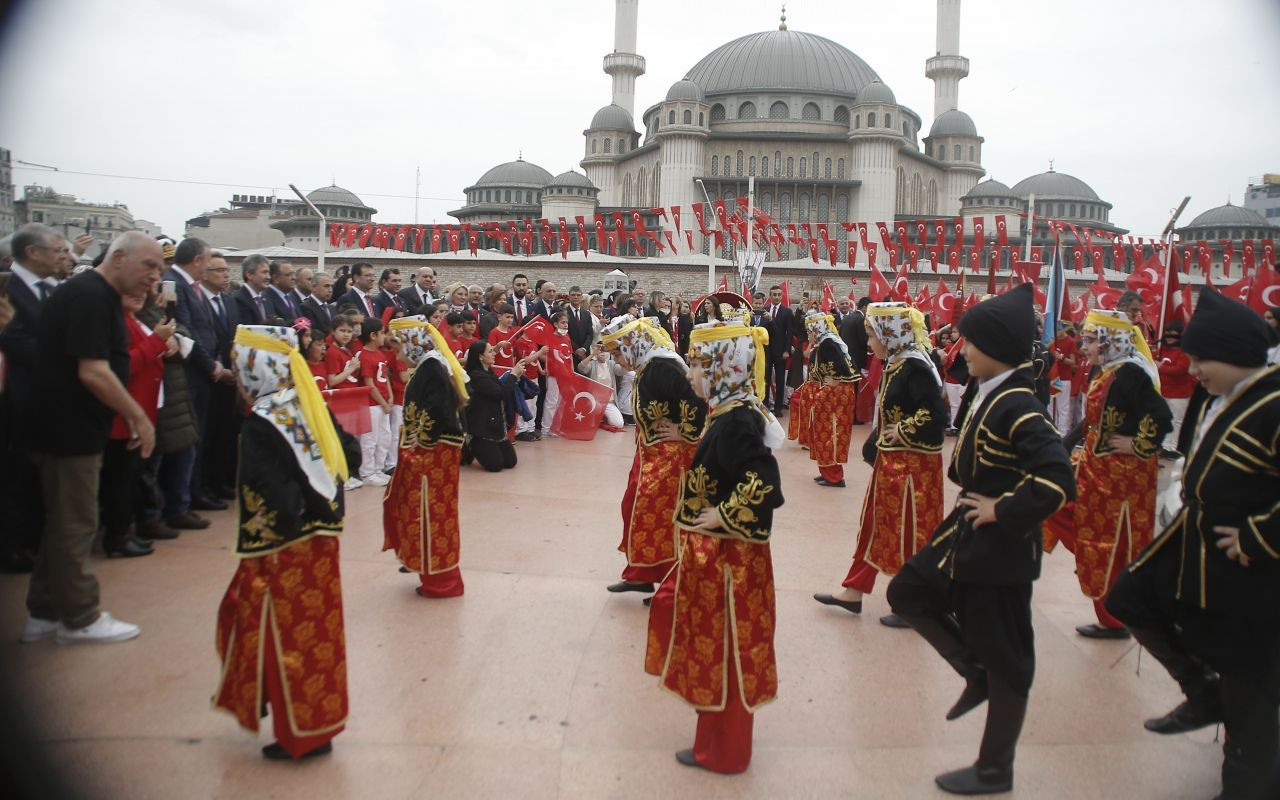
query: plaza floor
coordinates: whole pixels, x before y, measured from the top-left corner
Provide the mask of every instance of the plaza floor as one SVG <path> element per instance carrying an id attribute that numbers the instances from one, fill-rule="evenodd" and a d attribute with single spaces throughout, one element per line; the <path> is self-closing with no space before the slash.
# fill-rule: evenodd
<path id="1" fill-rule="evenodd" d="M 837 490 L 814 485 L 815 469 L 794 442 L 779 449 L 786 503 L 776 516 L 772 542 L 778 600 L 779 698 L 756 716 L 754 758 L 748 773 L 727 778 L 677 765 L 673 753 L 692 744 L 695 714 L 642 671 L 647 614 L 637 594 L 606 594 L 621 569 L 619 504 L 633 449 L 630 431 L 587 443 L 553 439 L 518 445 L 519 467 L 498 475 L 464 467 L 461 488 L 465 597 L 424 601 L 382 546 L 380 489 L 366 487 L 351 494 L 342 554 L 351 718 L 330 756 L 303 763 L 266 762 L 258 748 L 270 741 L 270 721 L 256 739 L 209 705 L 220 667 L 214 653 L 214 620 L 220 597 L 234 569 L 232 513 L 212 513 L 213 527 L 164 543 L 147 559 L 98 561 L 104 609 L 142 626 L 142 636 L 129 643 L 95 646 L 19 645 L 26 576 L 0 576 L 0 659 L 12 669 L 11 690 L 24 699 L 40 746 L 57 771 L 93 798 L 716 798 L 933 798 L 933 774 L 973 761 L 986 711 L 947 724 L 942 716 L 963 687 L 952 671 L 912 632 L 882 627 L 883 582 L 867 600 L 862 619 L 812 601 L 814 591 L 837 591 L 851 560 L 857 515 L 870 469 L 859 462 L 848 469 L 849 488 Z M 1018 758 L 1014 798 L 1208 798 L 1217 793 L 1221 751 L 1213 729 L 1167 738 L 1147 733 L 1140 722 L 1173 707 L 1180 695 L 1164 671 L 1129 642 L 1097 642 L 1078 637 L 1073 627 L 1093 619 L 1075 581 L 1070 553 L 1048 555 L 1033 601 L 1038 669 Z M 867 429 L 855 428 L 854 454 Z"/>

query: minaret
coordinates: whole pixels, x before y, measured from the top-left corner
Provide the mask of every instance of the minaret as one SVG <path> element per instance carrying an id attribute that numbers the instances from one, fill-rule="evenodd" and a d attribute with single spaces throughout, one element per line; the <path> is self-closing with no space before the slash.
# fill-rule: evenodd
<path id="1" fill-rule="evenodd" d="M 934 119 L 946 111 L 958 109 L 958 82 L 969 74 L 969 60 L 959 55 L 960 0 L 937 0 L 936 54 L 926 61 L 926 76 L 935 82 L 935 96 Z"/>
<path id="2" fill-rule="evenodd" d="M 615 34 L 614 51 L 604 57 L 603 66 L 604 72 L 612 77 L 612 103 L 623 108 L 634 118 L 635 93 L 635 79 L 645 73 L 645 59 L 635 53 L 637 36 L 638 0 L 615 0 Z"/>

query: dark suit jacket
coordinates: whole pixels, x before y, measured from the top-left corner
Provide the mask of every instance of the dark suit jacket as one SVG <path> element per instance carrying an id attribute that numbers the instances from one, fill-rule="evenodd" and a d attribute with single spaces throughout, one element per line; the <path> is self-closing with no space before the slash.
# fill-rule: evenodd
<path id="1" fill-rule="evenodd" d="M 397 294 L 403 303 L 406 310 L 410 315 L 416 315 L 422 313 L 423 304 L 420 299 L 419 290 L 415 283 L 401 289 Z"/>
<path id="2" fill-rule="evenodd" d="M 274 286 L 268 286 L 263 295 L 264 302 L 269 316 L 277 316 L 291 324 L 297 316 L 294 310 Z"/>
<path id="3" fill-rule="evenodd" d="M 769 352 L 777 358 L 789 352 L 796 330 L 796 318 L 792 309 L 784 305 L 779 305 L 777 314 L 767 326 L 770 335 Z M 766 311 L 772 306 L 766 305 Z"/>
<path id="4" fill-rule="evenodd" d="M 303 315 L 311 321 L 313 330 L 319 332 L 322 336 L 326 336 L 332 331 L 332 319 L 335 312 L 329 304 L 321 302 L 312 295 L 303 303 L 302 310 Z"/>
<path id="5" fill-rule="evenodd" d="M 591 312 L 584 306 L 576 311 L 570 307 L 566 307 L 569 324 L 569 335 L 575 352 L 579 349 L 589 349 L 594 336 L 594 329 Z"/>
<path id="6" fill-rule="evenodd" d="M 487 311 L 480 314 L 477 321 L 478 335 L 481 341 L 487 341 L 490 332 L 498 326 L 497 315 L 491 311 Z"/>
<path id="7" fill-rule="evenodd" d="M 356 290 L 352 288 L 338 299 L 334 304 L 335 308 L 340 309 L 345 305 L 349 304 L 354 306 L 367 316 L 368 311 L 363 299 L 359 295 Z M 374 295 L 370 295 L 371 300 Z"/>
<path id="8" fill-rule="evenodd" d="M 868 352 L 868 339 L 865 327 L 865 315 L 859 311 L 854 311 L 847 315 L 840 325 L 838 330 L 841 338 L 846 344 L 855 369 L 860 371 L 866 368 Z"/>
<path id="9" fill-rule="evenodd" d="M 15 412 L 25 407 L 31 395 L 37 358 L 37 329 L 42 305 L 38 297 L 17 275 L 11 278 L 8 297 L 14 308 L 14 317 L 6 328 L 0 331 L 0 349 L 4 354 L 8 372 L 5 391 L 13 401 L 11 408 Z"/>
<path id="10" fill-rule="evenodd" d="M 246 324 L 253 325 L 265 323 L 265 317 L 259 313 L 248 288 L 243 285 L 232 297 L 237 324 Z M 264 307 L 267 301 L 264 296 Z"/>
<path id="11" fill-rule="evenodd" d="M 534 316 L 541 316 L 549 320 L 555 309 L 553 305 L 550 305 L 541 300 L 537 300 L 530 304 L 528 310 L 528 315 L 525 321 Z M 521 324 L 521 320 L 517 320 L 517 324 Z"/>
<path id="12" fill-rule="evenodd" d="M 372 300 L 377 314 L 380 318 L 384 311 L 389 307 L 393 308 L 393 317 L 398 312 L 403 312 L 402 316 L 408 314 L 408 307 L 398 295 L 393 295 L 389 293 L 384 289 L 380 289 L 372 295 Z"/>
<path id="13" fill-rule="evenodd" d="M 194 341 L 194 346 L 186 361 L 187 365 L 207 376 L 213 372 L 217 345 L 217 339 L 208 302 L 204 299 L 198 286 L 192 286 L 176 270 L 171 268 L 164 274 L 164 279 L 174 281 L 177 300 L 175 314 L 176 320 L 188 328 Z"/>
<path id="14" fill-rule="evenodd" d="M 238 323 L 236 319 L 236 305 L 231 294 L 221 294 L 219 299 L 224 310 L 224 315 L 218 315 L 216 307 L 211 310 L 211 318 L 216 338 L 215 358 L 226 367 L 231 367 L 230 350 L 234 337 L 234 333 Z"/>

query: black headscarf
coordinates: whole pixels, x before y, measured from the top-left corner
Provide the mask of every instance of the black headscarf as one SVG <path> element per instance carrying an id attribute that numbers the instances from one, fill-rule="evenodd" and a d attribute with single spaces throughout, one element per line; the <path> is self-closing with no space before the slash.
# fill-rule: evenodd
<path id="1" fill-rule="evenodd" d="M 481 360 L 488 343 L 484 341 L 476 341 L 469 346 L 466 353 L 466 361 L 465 368 L 468 373 L 478 370 L 485 371 L 485 367 Z"/>

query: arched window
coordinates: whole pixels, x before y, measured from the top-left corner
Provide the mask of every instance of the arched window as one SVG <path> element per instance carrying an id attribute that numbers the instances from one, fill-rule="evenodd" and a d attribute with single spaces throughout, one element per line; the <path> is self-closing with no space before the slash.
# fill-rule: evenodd
<path id="1" fill-rule="evenodd" d="M 902 167 L 898 167 L 896 171 L 896 182 L 895 213 L 899 214 L 903 214 L 907 213 L 907 185 L 905 173 Z"/>
<path id="2" fill-rule="evenodd" d="M 960 145 L 956 144 L 953 149 L 954 155 L 954 160 L 959 162 L 962 158 L 962 149 Z"/>
<path id="3" fill-rule="evenodd" d="M 725 109 L 722 104 L 716 103 L 710 110 L 710 121 L 713 123 L 723 121 L 725 118 Z"/>
<path id="4" fill-rule="evenodd" d="M 647 205 L 647 190 L 646 171 L 644 167 L 641 167 L 638 172 L 636 181 L 637 199 L 637 204 L 642 207 Z"/>
<path id="5" fill-rule="evenodd" d="M 834 114 L 834 121 L 837 123 L 848 125 L 850 120 L 849 109 L 842 105 L 836 108 Z"/>
<path id="6" fill-rule="evenodd" d="M 971 145 L 969 147 L 969 161 L 976 161 L 976 151 L 975 146 Z"/>
<path id="7" fill-rule="evenodd" d="M 854 116 L 854 129 L 859 129 L 861 126 L 861 115 L 859 114 Z"/>
<path id="8" fill-rule="evenodd" d="M 769 109 L 769 118 L 774 119 L 785 119 L 789 118 L 789 107 L 785 102 L 779 101 L 772 103 Z"/>
<path id="9" fill-rule="evenodd" d="M 829 195 L 825 193 L 820 193 L 817 197 L 817 213 L 816 222 L 825 223 L 829 221 Z"/>
<path id="10" fill-rule="evenodd" d="M 668 124 L 674 125 L 676 121 L 676 117 L 675 110 L 670 110 L 669 115 Z"/>
<path id="11" fill-rule="evenodd" d="M 651 204 L 655 206 L 660 205 L 660 184 L 661 162 L 657 162 L 654 166 L 652 181 Z"/>
<path id="12" fill-rule="evenodd" d="M 505 190 L 504 195 L 504 202 L 511 202 L 511 190 Z"/>
<path id="13" fill-rule="evenodd" d="M 526 204 L 533 204 L 533 192 L 529 190 L 526 194 Z"/>
<path id="14" fill-rule="evenodd" d="M 612 139 L 605 138 L 603 145 L 603 149 L 604 153 L 611 153 L 612 149 Z"/>
<path id="15" fill-rule="evenodd" d="M 774 176 L 779 178 L 782 174 L 783 164 L 781 153 L 780 151 L 775 151 L 774 156 Z"/>
<path id="16" fill-rule="evenodd" d="M 753 176 L 756 174 L 756 157 L 752 155 L 749 159 L 748 170 L 748 175 Z"/>
<path id="17" fill-rule="evenodd" d="M 803 223 L 809 222 L 810 218 L 810 196 L 806 193 L 800 193 L 797 198 L 797 212 L 798 222 Z"/>
<path id="18" fill-rule="evenodd" d="M 591 154 L 596 154 L 597 150 L 597 140 L 592 139 L 590 145 L 590 150 Z"/>
<path id="19" fill-rule="evenodd" d="M 790 192 L 783 192 L 780 196 L 780 219 L 784 222 L 790 222 L 791 218 L 791 200 L 792 196 Z"/>
<path id="20" fill-rule="evenodd" d="M 802 111 L 802 120 L 812 121 L 821 119 L 821 112 L 819 106 L 815 103 L 810 102 L 804 105 Z"/>
<path id="21" fill-rule="evenodd" d="M 813 177 L 818 177 L 819 161 L 819 153 L 815 151 L 812 155 L 812 161 L 811 159 Z"/>
<path id="22" fill-rule="evenodd" d="M 915 173 L 912 177 L 911 184 L 911 200 L 910 213 L 918 215 L 922 213 L 923 191 L 923 186 L 921 177 L 919 173 Z"/>
<path id="23" fill-rule="evenodd" d="M 794 157 L 788 157 L 786 161 L 786 177 L 790 178 L 794 177 L 793 173 L 794 163 Z"/>
<path id="24" fill-rule="evenodd" d="M 823 164 L 823 177 L 829 180 L 832 176 L 832 159 L 826 158 Z"/>
<path id="25" fill-rule="evenodd" d="M 842 158 L 837 160 L 837 179 L 845 179 L 845 160 Z"/>
<path id="26" fill-rule="evenodd" d="M 713 155 L 711 163 L 711 176 L 718 176 L 719 159 L 718 155 Z"/>
<path id="27" fill-rule="evenodd" d="M 738 150 L 736 157 L 736 176 L 743 176 L 744 162 L 744 150 Z"/>
<path id="28" fill-rule="evenodd" d="M 892 115 L 886 112 L 884 116 L 884 127 L 888 128 L 892 127 L 891 116 Z"/>
<path id="29" fill-rule="evenodd" d="M 849 204 L 848 195 L 842 193 L 837 195 L 836 200 L 836 222 L 844 223 L 848 221 L 849 209 Z M 847 232 L 840 228 L 840 234 L 842 239 L 847 238 Z"/>
<path id="30" fill-rule="evenodd" d="M 621 203 L 623 207 L 630 207 L 632 204 L 632 192 L 631 187 L 632 185 L 630 173 L 625 173 L 623 181 Z"/>
<path id="31" fill-rule="evenodd" d="M 772 217 L 773 215 L 773 195 L 769 192 L 763 192 L 760 198 L 760 209 L 766 214 Z"/>
<path id="32" fill-rule="evenodd" d="M 911 138 L 911 135 L 908 123 L 904 121 L 903 126 L 903 133 L 904 137 Z"/>
<path id="33" fill-rule="evenodd" d="M 618 153 L 625 153 L 627 149 L 626 144 L 626 140 L 621 137 L 618 141 Z"/>
<path id="34" fill-rule="evenodd" d="M 692 124 L 692 110 L 685 110 L 683 114 L 683 123 L 687 125 Z"/>
<path id="35" fill-rule="evenodd" d="M 769 157 L 767 155 L 761 157 L 761 176 L 766 177 L 769 175 L 770 161 Z"/>
<path id="36" fill-rule="evenodd" d="M 698 120 L 698 125 L 701 127 L 705 125 L 704 118 L 704 113 L 699 111 Z"/>
<path id="37" fill-rule="evenodd" d="M 739 107 L 737 117 L 740 119 L 756 119 L 756 108 L 753 102 L 748 101 L 743 103 Z"/>
<path id="38" fill-rule="evenodd" d="M 799 177 L 803 178 L 807 177 L 807 159 L 804 157 L 800 157 Z"/>
<path id="39" fill-rule="evenodd" d="M 876 115 L 874 112 L 870 112 L 867 117 L 868 121 L 868 127 L 872 128 L 876 127 Z"/>

